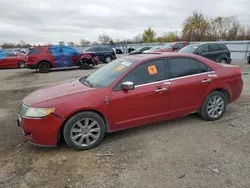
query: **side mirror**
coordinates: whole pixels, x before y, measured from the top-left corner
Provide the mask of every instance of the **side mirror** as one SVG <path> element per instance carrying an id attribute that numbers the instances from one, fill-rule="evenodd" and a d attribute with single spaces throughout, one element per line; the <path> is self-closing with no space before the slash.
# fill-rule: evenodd
<path id="1" fill-rule="evenodd" d="M 125 81 L 127 82 L 123 82 L 121 86 L 123 90 L 134 90 L 134 83 L 129 81 Z"/>
<path id="2" fill-rule="evenodd" d="M 194 54 L 198 55 L 202 55 L 202 52 L 199 52 L 199 51 Z"/>

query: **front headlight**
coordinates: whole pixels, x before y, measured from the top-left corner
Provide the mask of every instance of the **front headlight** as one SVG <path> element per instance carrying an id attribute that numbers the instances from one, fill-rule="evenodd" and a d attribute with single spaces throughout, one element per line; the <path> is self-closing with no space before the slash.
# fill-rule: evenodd
<path id="1" fill-rule="evenodd" d="M 26 117 L 36 118 L 40 118 L 45 117 L 49 115 L 54 112 L 55 108 L 35 108 L 29 107 L 25 114 Z"/>

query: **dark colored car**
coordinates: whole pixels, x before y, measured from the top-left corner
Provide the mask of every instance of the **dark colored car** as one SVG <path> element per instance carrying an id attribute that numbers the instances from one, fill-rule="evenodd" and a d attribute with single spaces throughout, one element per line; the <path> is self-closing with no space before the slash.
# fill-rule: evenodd
<path id="1" fill-rule="evenodd" d="M 247 61 L 249 65 L 250 63 L 250 53 L 248 53 L 247 57 Z"/>
<path id="2" fill-rule="evenodd" d="M 225 44 L 219 43 L 203 43 L 199 44 L 195 44 L 189 45 L 179 51 L 179 52 L 184 53 L 191 53 L 205 57 L 216 62 L 218 62 L 224 64 L 230 64 L 231 62 L 231 54 L 229 50 L 226 46 Z"/>
<path id="3" fill-rule="evenodd" d="M 176 52 L 178 51 L 189 44 L 190 43 L 185 41 L 183 42 L 177 42 L 169 43 L 163 46 L 159 49 L 154 50 L 154 52 Z"/>
<path id="4" fill-rule="evenodd" d="M 102 61 L 106 63 L 108 63 L 115 59 L 116 59 L 116 55 L 112 47 L 105 45 L 100 45 L 96 46 L 93 46 L 86 49 L 85 52 L 95 52 L 95 53 L 98 57 L 100 61 Z"/>
<path id="5" fill-rule="evenodd" d="M 135 50 L 134 48 L 130 47 L 127 49 L 128 53 L 130 53 Z"/>
<path id="6" fill-rule="evenodd" d="M 34 69 L 38 69 L 40 73 L 41 72 L 44 73 L 48 72 L 53 68 L 58 68 L 67 67 L 78 66 L 82 68 L 87 68 L 85 63 L 92 62 L 93 66 L 98 64 L 99 60 L 98 59 L 93 52 L 88 55 L 89 59 L 83 59 L 87 57 L 88 56 L 85 54 L 80 54 L 80 53 L 77 49 L 67 46 L 56 45 L 52 45 L 50 46 L 34 47 L 30 49 L 27 55 L 27 61 L 25 65 L 27 68 Z M 89 60 L 90 61 L 85 61 L 85 60 Z"/>
<path id="7" fill-rule="evenodd" d="M 36 145 L 40 145 L 55 146 L 62 137 L 71 148 L 83 150 L 91 148 L 99 144 L 106 133 L 112 132 L 157 122 L 183 117 L 191 113 L 197 112 L 204 119 L 210 121 L 218 120 L 222 117 L 226 110 L 227 105 L 238 99 L 242 92 L 243 84 L 240 67 L 216 63 L 208 59 L 193 54 L 173 53 L 156 53 L 154 54 L 148 54 L 128 56 L 115 60 L 99 69 L 95 72 L 88 76 L 63 82 L 35 91 L 27 96 L 23 101 L 19 109 L 18 120 L 18 124 L 22 129 L 25 137 L 32 143 Z"/>
<path id="8" fill-rule="evenodd" d="M 26 57 L 24 54 L 16 53 L 12 52 L 14 51 L 6 51 L 2 50 L 4 51 L 0 51 L 0 68 L 24 68 L 25 64 Z"/>
<path id="9" fill-rule="evenodd" d="M 142 47 L 133 51 L 132 51 L 129 53 L 130 55 L 141 54 L 145 51 L 146 51 L 152 48 L 153 47 L 146 46 L 148 47 Z"/>

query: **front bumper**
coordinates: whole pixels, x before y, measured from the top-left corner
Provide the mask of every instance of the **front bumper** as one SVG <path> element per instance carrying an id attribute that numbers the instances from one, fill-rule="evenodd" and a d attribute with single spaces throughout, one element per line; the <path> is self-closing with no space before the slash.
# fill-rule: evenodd
<path id="1" fill-rule="evenodd" d="M 60 118 L 52 114 L 44 118 L 31 118 L 19 117 L 17 121 L 18 126 L 20 126 L 23 132 L 25 138 L 31 143 L 35 145 L 44 146 L 56 146 L 58 141 L 58 136 L 60 128 L 63 123 L 63 119 Z"/>

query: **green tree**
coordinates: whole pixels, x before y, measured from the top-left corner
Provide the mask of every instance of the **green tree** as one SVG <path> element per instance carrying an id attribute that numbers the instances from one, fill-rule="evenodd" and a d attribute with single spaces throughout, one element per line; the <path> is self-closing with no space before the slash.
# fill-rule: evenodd
<path id="1" fill-rule="evenodd" d="M 151 27 L 150 27 L 146 30 L 144 30 L 143 37 L 143 41 L 147 43 L 148 42 L 154 42 L 155 36 L 156 36 L 156 32 L 151 29 Z"/>
<path id="2" fill-rule="evenodd" d="M 208 19 L 206 19 L 202 12 L 200 12 L 196 10 L 194 10 L 191 16 L 190 16 L 184 21 L 183 28 L 183 36 L 184 40 L 194 41 L 198 41 L 207 40 L 209 33 L 210 23 Z"/>

